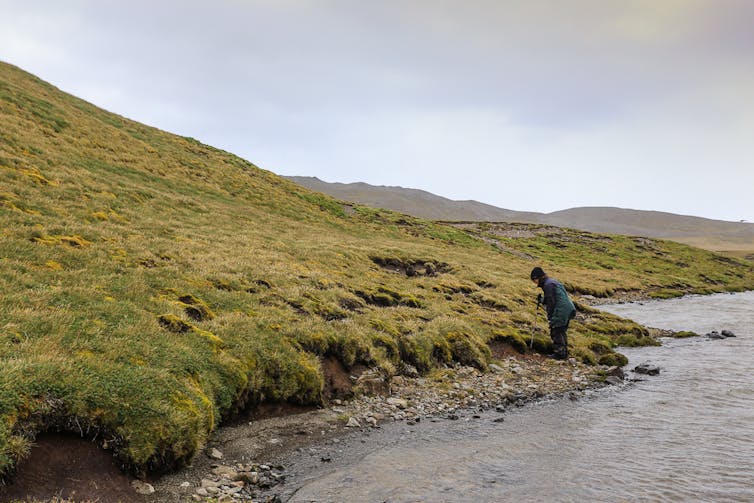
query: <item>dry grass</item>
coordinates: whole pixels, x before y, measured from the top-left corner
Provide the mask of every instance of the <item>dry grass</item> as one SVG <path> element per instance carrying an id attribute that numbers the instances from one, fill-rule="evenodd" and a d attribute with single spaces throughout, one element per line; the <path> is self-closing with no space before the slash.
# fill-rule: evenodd
<path id="1" fill-rule="evenodd" d="M 640 290 L 657 295 L 753 288 L 752 266 L 673 243 L 569 233 L 510 241 L 507 246 L 526 253 L 512 254 L 489 245 L 482 237 L 490 228 L 468 231 L 359 206 L 350 207 L 297 186 L 228 153 L 115 116 L 65 94 L 11 66 L 0 64 L 0 287 L 0 471 L 9 470 L 28 449 L 28 439 L 48 428 L 94 433 L 137 471 L 172 466 L 191 457 L 223 418 L 243 405 L 268 399 L 319 404 L 324 382 L 319 358 L 334 355 L 348 367 L 359 364 L 380 368 L 389 375 L 407 361 L 423 372 L 457 361 L 485 368 L 491 357 L 486 343 L 494 339 L 527 340 L 535 324 L 534 290 L 527 276 L 533 264 L 542 264 L 576 292 L 606 295 L 623 290 Z M 572 329 L 573 352 L 585 361 L 594 362 L 613 353 L 615 344 L 646 344 L 652 340 L 634 323 L 586 310 Z M 535 349 L 546 351 L 550 343 L 543 329 L 538 330 Z"/>

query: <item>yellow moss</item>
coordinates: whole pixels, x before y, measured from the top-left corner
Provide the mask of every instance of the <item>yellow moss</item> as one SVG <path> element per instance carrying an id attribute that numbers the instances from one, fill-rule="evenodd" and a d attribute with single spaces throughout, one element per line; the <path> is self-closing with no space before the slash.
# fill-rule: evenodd
<path id="1" fill-rule="evenodd" d="M 56 261 L 52 260 L 48 260 L 45 264 L 45 265 L 48 269 L 56 271 L 63 270 L 63 266 L 59 263 Z"/>
<path id="2" fill-rule="evenodd" d="M 212 402 L 198 382 L 195 377 L 189 377 L 186 381 L 187 387 L 192 391 L 195 398 L 198 399 L 201 409 L 199 408 L 194 400 L 183 395 L 180 397 L 175 397 L 174 400 L 195 415 L 200 416 L 202 408 L 206 416 L 208 431 L 214 430 L 215 424 L 215 420 L 214 407 Z"/>
<path id="3" fill-rule="evenodd" d="M 61 235 L 35 235 L 30 239 L 34 242 L 49 245 L 59 245 L 64 244 L 73 247 L 78 248 L 87 246 L 91 244 L 91 242 L 78 235 L 67 236 Z"/>
<path id="4" fill-rule="evenodd" d="M 18 170 L 38 184 L 43 185 L 57 186 L 58 182 L 48 179 L 41 174 L 38 170 L 34 169 L 29 169 L 23 168 Z"/>
<path id="5" fill-rule="evenodd" d="M 113 249 L 110 255 L 110 258 L 117 261 L 122 261 L 126 259 L 128 255 L 127 251 L 126 250 L 121 248 Z"/>
<path id="6" fill-rule="evenodd" d="M 108 214 L 107 216 L 111 219 L 115 220 L 119 222 L 124 223 L 128 222 L 128 220 L 127 219 L 116 212 L 111 210 Z"/>
<path id="7" fill-rule="evenodd" d="M 225 344 L 223 340 L 219 337 L 212 333 L 208 331 L 202 330 L 194 327 L 192 332 L 202 337 L 212 344 L 216 348 L 222 348 Z"/>
<path id="8" fill-rule="evenodd" d="M 115 300 L 116 299 L 110 296 L 104 296 L 103 299 L 104 300 L 108 302 L 114 302 Z"/>

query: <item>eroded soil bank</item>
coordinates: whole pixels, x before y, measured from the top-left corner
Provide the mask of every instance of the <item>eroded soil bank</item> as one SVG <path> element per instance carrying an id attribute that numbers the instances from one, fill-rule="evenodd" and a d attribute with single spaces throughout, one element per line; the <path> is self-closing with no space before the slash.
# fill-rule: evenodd
<path id="1" fill-rule="evenodd" d="M 585 390 L 601 385 L 605 376 L 611 369 L 604 367 L 588 367 L 574 362 L 562 362 L 536 357 L 505 357 L 487 373 L 468 367 L 457 367 L 434 372 L 426 377 L 396 377 L 389 384 L 389 394 L 365 396 L 342 402 L 337 401 L 329 408 L 283 417 L 243 422 L 219 429 L 204 454 L 196 457 L 192 466 L 154 482 L 155 492 L 150 501 L 182 501 L 227 495 L 228 501 L 273 501 L 277 495 L 287 497 L 293 486 L 285 480 L 296 476 L 295 467 L 288 462 L 295 460 L 312 465 L 325 465 L 352 449 L 339 447 L 361 442 L 367 435 L 379 435 L 384 427 L 397 423 L 410 427 L 424 421 L 443 421 L 474 420 L 482 410 L 497 410 L 501 412 L 549 397 L 568 395 L 575 399 Z M 222 452 L 222 459 L 212 459 L 213 450 L 215 455 Z"/>
<path id="2" fill-rule="evenodd" d="M 444 421 L 471 420 L 481 410 L 503 410 L 547 397 L 571 393 L 575 399 L 581 391 L 600 385 L 609 369 L 547 359 L 540 356 L 511 356 L 510 348 L 501 346 L 494 349 L 499 360 L 487 374 L 473 368 L 460 366 L 435 371 L 424 377 L 395 376 L 386 384 L 384 393 L 343 400 L 334 399 L 330 407 L 306 411 L 283 405 L 265 405 L 217 430 L 203 452 L 196 455 L 190 466 L 171 474 L 145 481 L 149 486 L 135 484 L 145 493 L 154 488 L 153 494 L 139 494 L 133 486 L 134 480 L 117 468 L 111 455 L 88 441 L 73 437 L 42 436 L 11 485 L 0 493 L 1 501 L 48 500 L 55 497 L 70 497 L 78 501 L 169 502 L 209 500 L 213 498 L 230 501 L 274 501 L 277 495 L 285 496 L 291 490 L 284 480 L 293 475 L 287 460 L 298 458 L 325 464 L 338 455 L 341 442 L 359 442 L 363 436 L 379 433 L 384 425 L 404 422 L 408 427 L 422 421 Z"/>

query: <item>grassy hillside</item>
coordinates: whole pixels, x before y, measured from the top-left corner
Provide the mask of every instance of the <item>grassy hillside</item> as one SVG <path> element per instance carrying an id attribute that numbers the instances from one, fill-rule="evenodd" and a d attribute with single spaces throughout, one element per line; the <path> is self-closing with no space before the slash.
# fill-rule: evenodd
<path id="1" fill-rule="evenodd" d="M 752 266 L 675 244 L 564 232 L 507 243 L 491 229 L 461 229 L 340 202 L 307 190 L 225 152 L 124 119 L 70 96 L 10 65 L 0 64 L 0 288 L 0 471 L 10 470 L 39 431 L 57 429 L 86 433 L 114 451 L 125 465 L 137 470 L 165 469 L 190 458 L 227 414 L 262 400 L 316 404 L 324 401 L 323 359 L 336 358 L 347 368 L 374 367 L 391 376 L 409 363 L 423 372 L 437 365 L 459 362 L 485 368 L 490 361 L 489 341 L 504 340 L 523 351 L 535 321 L 533 298 L 537 293 L 527 278 L 532 265 L 543 265 L 577 291 L 604 295 L 623 289 L 666 295 L 682 290 L 721 291 L 754 287 Z M 632 323 L 584 308 L 572 331 L 572 352 L 587 363 L 619 361 L 614 345 L 650 343 L 644 329 Z M 534 349 L 548 350 L 548 337 L 540 328 Z"/>

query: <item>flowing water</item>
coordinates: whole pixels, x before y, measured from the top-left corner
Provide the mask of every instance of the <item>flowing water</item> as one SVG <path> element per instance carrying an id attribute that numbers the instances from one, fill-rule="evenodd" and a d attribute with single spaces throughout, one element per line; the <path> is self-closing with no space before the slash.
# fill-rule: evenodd
<path id="1" fill-rule="evenodd" d="M 390 425 L 360 447 L 352 446 L 352 456 L 299 480 L 290 502 L 491 502 L 506 501 L 557 502 L 754 501 L 754 292 L 631 304 L 613 305 L 604 309 L 653 327 L 695 331 L 702 334 L 712 330 L 731 329 L 738 337 L 719 340 L 700 338 L 665 340 L 663 347 L 624 349 L 630 360 L 629 368 L 646 361 L 661 367 L 661 373 L 618 388 L 605 389 L 579 401 L 558 400 L 504 413 L 505 422 L 492 422 L 502 414 L 489 411 L 476 420 L 466 416 L 459 421 L 423 422 L 408 430 L 405 425 Z"/>

